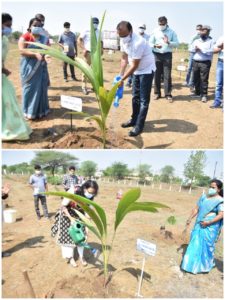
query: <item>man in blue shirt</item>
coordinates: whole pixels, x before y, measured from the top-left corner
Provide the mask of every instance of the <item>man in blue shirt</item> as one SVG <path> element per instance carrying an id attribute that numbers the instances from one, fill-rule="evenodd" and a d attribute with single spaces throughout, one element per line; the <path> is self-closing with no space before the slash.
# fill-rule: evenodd
<path id="1" fill-rule="evenodd" d="M 33 189 L 33 193 L 34 199 L 35 209 L 37 216 L 37 217 L 39 221 L 41 217 L 40 215 L 39 204 L 39 200 L 41 201 L 42 207 L 44 214 L 45 218 L 49 219 L 48 211 L 47 207 L 46 198 L 46 196 L 42 194 L 47 191 L 48 191 L 47 181 L 45 175 L 42 173 L 40 165 L 36 165 L 34 166 L 35 172 L 35 174 L 31 175 L 30 178 L 29 183 Z"/>
<path id="2" fill-rule="evenodd" d="M 214 103 L 209 107 L 212 108 L 222 108 L 223 102 L 223 79 L 224 69 L 223 54 L 224 42 L 224 38 L 222 35 L 216 42 L 216 43 L 214 47 L 214 53 L 218 53 L 218 58 L 216 72 L 216 85 Z"/>
<path id="3" fill-rule="evenodd" d="M 172 63 L 172 49 L 178 46 L 179 42 L 176 34 L 173 30 L 169 28 L 166 17 L 163 16 L 158 18 L 159 27 L 154 30 L 150 37 L 149 43 L 153 50 L 155 56 L 156 66 L 156 70 L 154 80 L 155 82 L 154 87 L 154 91 L 155 95 L 154 99 L 157 100 L 161 97 L 161 79 L 163 74 L 164 84 L 164 91 L 166 99 L 172 102 L 172 81 L 171 77 Z"/>
<path id="4" fill-rule="evenodd" d="M 70 24 L 69 22 L 65 22 L 64 25 L 64 32 L 59 37 L 58 43 L 63 50 L 63 53 L 73 60 L 77 54 L 77 44 L 76 35 L 72 32 L 70 30 Z M 67 66 L 68 64 L 64 62 L 63 65 L 64 78 L 65 82 L 68 82 L 67 76 L 68 78 L 67 70 Z M 77 81 L 79 81 L 78 80 L 75 75 L 74 66 L 72 65 L 70 65 L 70 69 L 72 80 Z"/>
<path id="5" fill-rule="evenodd" d="M 202 102 L 207 102 L 208 86 L 208 81 L 212 58 L 213 56 L 213 43 L 214 45 L 212 38 L 209 36 L 211 28 L 207 25 L 203 25 L 201 30 L 200 37 L 200 38 L 195 40 L 192 44 L 190 48 L 190 51 L 194 54 L 193 57 L 193 77 L 194 81 L 195 91 L 191 96 L 192 97 L 200 97 Z"/>

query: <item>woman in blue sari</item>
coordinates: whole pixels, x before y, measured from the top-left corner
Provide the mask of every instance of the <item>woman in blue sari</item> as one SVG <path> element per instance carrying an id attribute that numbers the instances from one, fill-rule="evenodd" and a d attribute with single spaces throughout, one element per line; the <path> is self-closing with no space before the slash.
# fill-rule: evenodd
<path id="1" fill-rule="evenodd" d="M 187 225 L 191 224 L 191 219 L 197 215 L 195 225 L 191 233 L 190 241 L 185 254 L 182 261 L 181 265 L 181 269 L 187 272 L 195 274 L 200 273 L 208 273 L 215 265 L 214 259 L 215 245 L 218 239 L 221 229 L 223 221 L 223 189 L 223 185 L 221 181 L 215 179 L 211 181 L 209 189 L 207 195 L 203 195 L 199 200 L 196 207 L 192 211 L 191 215 L 187 221 Z"/>
<path id="2" fill-rule="evenodd" d="M 39 48 L 36 46 L 25 43 L 28 42 L 38 42 L 44 44 L 46 43 L 46 37 L 42 27 L 41 20 L 34 18 L 30 20 L 28 31 L 20 37 L 19 42 L 19 49 L 22 56 L 20 69 L 22 82 L 22 90 L 23 97 L 22 101 L 23 111 L 25 118 L 34 120 L 41 118 L 45 116 L 49 113 L 48 92 L 49 79 L 45 57 L 39 53 L 35 53 L 28 50 L 34 48 Z"/>

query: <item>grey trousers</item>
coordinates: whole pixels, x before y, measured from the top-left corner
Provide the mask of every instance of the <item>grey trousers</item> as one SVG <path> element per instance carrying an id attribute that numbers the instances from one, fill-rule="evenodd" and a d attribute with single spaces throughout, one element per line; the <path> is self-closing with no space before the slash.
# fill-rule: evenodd
<path id="1" fill-rule="evenodd" d="M 38 217 L 40 217 L 39 202 L 40 199 L 41 203 L 43 211 L 45 217 L 48 217 L 48 213 L 47 204 L 46 197 L 42 195 L 38 194 L 39 195 L 34 195 L 34 199 L 35 211 Z"/>

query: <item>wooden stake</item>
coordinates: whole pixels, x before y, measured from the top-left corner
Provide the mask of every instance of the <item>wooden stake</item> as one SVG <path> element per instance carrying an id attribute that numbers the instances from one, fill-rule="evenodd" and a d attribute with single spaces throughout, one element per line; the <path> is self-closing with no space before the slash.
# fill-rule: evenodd
<path id="1" fill-rule="evenodd" d="M 31 298 L 36 298 L 36 296 L 33 288 L 29 278 L 28 274 L 26 270 L 24 270 L 23 273 L 24 278 L 27 283 L 29 290 Z"/>

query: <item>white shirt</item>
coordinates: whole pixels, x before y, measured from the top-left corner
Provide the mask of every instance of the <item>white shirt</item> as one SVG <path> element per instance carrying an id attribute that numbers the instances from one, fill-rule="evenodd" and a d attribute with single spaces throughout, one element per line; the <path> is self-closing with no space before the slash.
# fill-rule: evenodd
<path id="1" fill-rule="evenodd" d="M 84 32 L 80 34 L 80 38 L 82 38 L 84 44 L 84 48 L 88 51 L 91 51 L 91 34 L 90 30 L 88 30 L 84 31 Z M 97 40 L 98 40 L 99 34 L 99 30 L 97 29 L 96 28 L 95 32 Z M 102 36 L 101 39 L 102 41 Z"/>
<path id="2" fill-rule="evenodd" d="M 122 39 L 120 44 L 121 46 L 121 51 L 127 53 L 128 57 L 129 64 L 131 64 L 133 60 L 137 59 L 141 59 L 137 69 L 135 70 L 134 75 L 150 74 L 154 71 L 156 70 L 155 61 L 154 54 L 153 56 L 152 50 L 149 44 L 145 39 L 140 36 L 135 34 L 136 33 L 132 33 L 132 37 L 130 42 L 125 44 Z"/>

